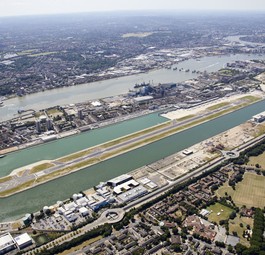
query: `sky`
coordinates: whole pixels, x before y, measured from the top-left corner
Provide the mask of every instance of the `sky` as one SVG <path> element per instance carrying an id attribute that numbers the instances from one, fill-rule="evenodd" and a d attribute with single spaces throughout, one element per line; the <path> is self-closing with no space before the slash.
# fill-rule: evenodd
<path id="1" fill-rule="evenodd" d="M 36 15 L 41 14 L 51 14 L 66 13 L 87 12 L 110 11 L 129 10 L 193 10 L 228 10 L 249 11 L 254 10 L 265 11 L 265 0 L 0 0 L 0 16 Z"/>

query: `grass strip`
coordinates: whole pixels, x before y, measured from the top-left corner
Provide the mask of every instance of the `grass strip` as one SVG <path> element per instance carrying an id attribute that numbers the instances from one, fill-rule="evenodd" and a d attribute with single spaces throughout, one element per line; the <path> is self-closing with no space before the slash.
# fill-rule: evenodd
<path id="1" fill-rule="evenodd" d="M 51 167 L 55 165 L 51 163 L 44 163 L 33 167 L 30 171 L 31 175 L 33 173 L 36 173 L 42 171 Z"/>

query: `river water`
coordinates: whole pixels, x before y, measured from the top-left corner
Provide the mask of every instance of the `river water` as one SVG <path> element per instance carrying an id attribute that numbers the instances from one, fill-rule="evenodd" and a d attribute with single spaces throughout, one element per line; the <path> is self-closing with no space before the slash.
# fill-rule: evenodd
<path id="1" fill-rule="evenodd" d="M 93 146 L 127 135 L 164 122 L 169 120 L 165 118 L 160 117 L 158 113 L 155 113 L 125 121 L 105 127 L 93 130 L 76 135 L 71 136 L 51 142 L 32 147 L 14 152 L 6 155 L 6 157 L 0 159 L 1 166 L 0 171 L 0 177 L 7 175 L 13 170 L 17 168 L 21 167 L 37 162 L 41 160 L 46 160 L 55 159 Z"/>
<path id="2" fill-rule="evenodd" d="M 141 74 L 123 77 L 85 84 L 76 86 L 66 87 L 58 89 L 50 90 L 21 97 L 14 98 L 4 101 L 4 106 L 0 108 L 0 121 L 2 121 L 15 117 L 18 110 L 32 109 L 37 110 L 44 109 L 52 106 L 69 104 L 70 103 L 85 102 L 83 101 L 107 97 L 126 93 L 133 88 L 136 83 L 147 82 L 154 82 L 154 84 L 172 82 L 181 82 L 198 76 L 198 74 L 190 72 L 182 72 L 165 69 L 160 69 Z M 236 60 L 259 59 L 264 57 L 256 55 L 237 54 L 237 55 L 224 56 L 204 57 L 199 60 L 191 59 L 180 63 L 176 65 L 179 68 L 201 71 L 213 72 L 225 66 L 226 63 L 235 61 Z"/>
<path id="3" fill-rule="evenodd" d="M 17 218 L 28 212 L 33 212 L 39 210 L 44 206 L 53 204 L 58 200 L 63 200 L 69 197 L 74 193 L 90 188 L 102 181 L 104 181 L 135 169 L 144 165 L 149 164 L 160 159 L 191 146 L 210 137 L 240 124 L 251 118 L 252 116 L 265 110 L 265 100 L 262 101 L 237 111 L 207 122 L 161 140 L 124 154 L 79 171 L 25 191 L 7 198 L 0 199 L 0 221 L 5 221 Z M 71 147 L 71 143 L 66 142 L 65 146 L 60 148 L 60 150 L 65 150 Z M 24 157 L 30 157 L 31 153 L 30 149 L 24 151 L 30 153 Z M 150 115 L 155 119 L 155 123 L 158 117 L 154 115 Z M 145 117 L 141 117 L 141 121 L 145 122 Z M 119 125 L 126 125 L 125 121 Z M 106 131 L 108 136 L 110 134 Z M 22 151 L 19 153 L 25 153 Z"/>

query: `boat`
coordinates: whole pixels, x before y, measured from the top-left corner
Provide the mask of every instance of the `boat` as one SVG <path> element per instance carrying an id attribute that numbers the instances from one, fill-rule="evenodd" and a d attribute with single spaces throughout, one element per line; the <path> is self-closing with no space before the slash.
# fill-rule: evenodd
<path id="1" fill-rule="evenodd" d="M 0 158 L 3 158 L 7 155 L 3 154 L 1 156 L 0 154 Z"/>

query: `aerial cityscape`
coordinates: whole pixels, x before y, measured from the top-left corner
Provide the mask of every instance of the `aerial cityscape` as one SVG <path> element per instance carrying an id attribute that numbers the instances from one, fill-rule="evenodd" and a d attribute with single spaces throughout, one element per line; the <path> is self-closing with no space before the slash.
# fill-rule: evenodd
<path id="1" fill-rule="evenodd" d="M 198 1 L 136 1 L 128 3 L 120 0 L 91 2 L 83 0 L 38 0 L 11 0 L 0 5 L 0 254 L 50 255 L 87 254 L 110 255 L 165 255 L 174 254 L 197 255 L 265 255 L 265 14 L 265 3 L 259 0 L 227 1 L 216 3 L 206 0 Z"/>

